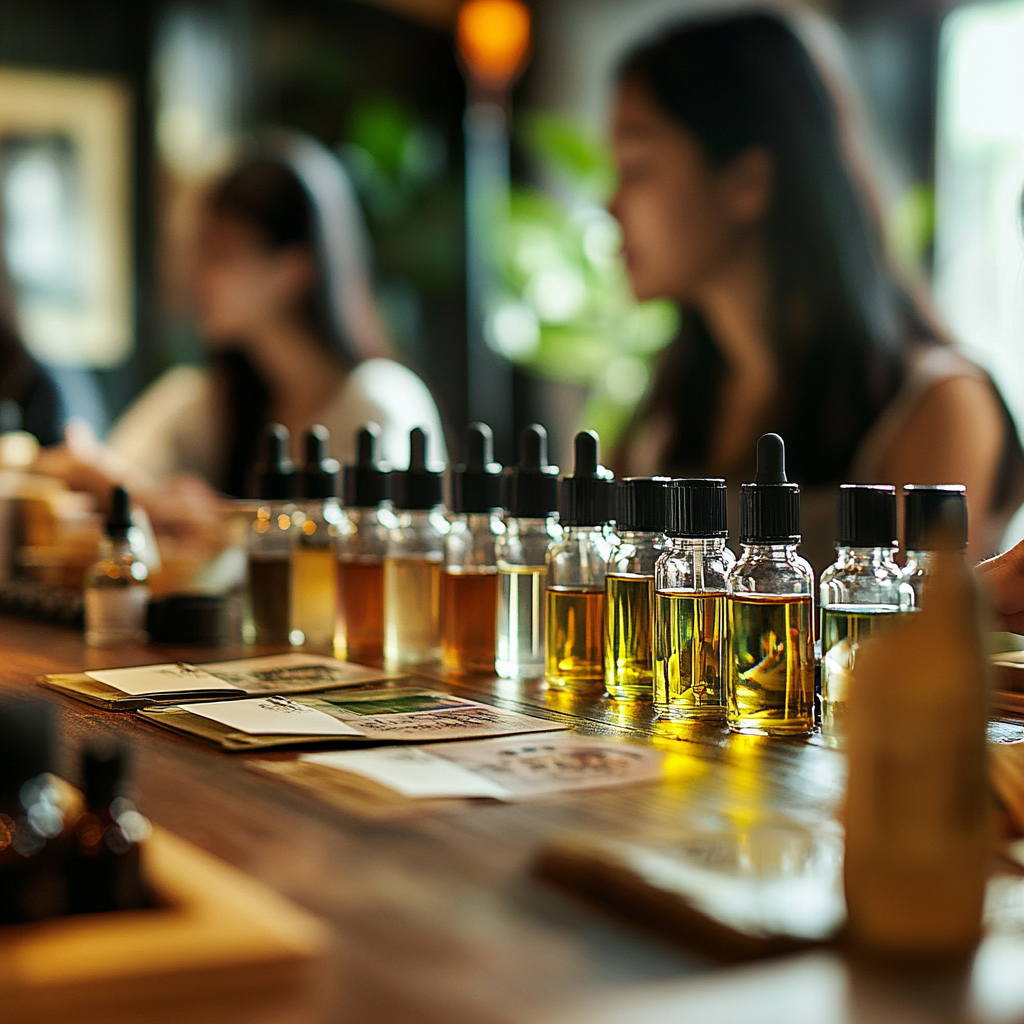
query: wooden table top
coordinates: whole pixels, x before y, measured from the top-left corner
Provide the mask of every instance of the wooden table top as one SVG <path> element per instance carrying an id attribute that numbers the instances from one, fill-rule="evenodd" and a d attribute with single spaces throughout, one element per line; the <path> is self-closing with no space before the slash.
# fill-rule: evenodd
<path id="1" fill-rule="evenodd" d="M 516 1022 L 755 1019 L 765 971 L 797 1004 L 811 990 L 823 1001 L 813 1016 L 773 1016 L 771 1020 L 897 1020 L 911 1006 L 920 1021 L 961 1018 L 930 1015 L 950 997 L 950 975 L 927 982 L 886 982 L 868 998 L 840 954 L 827 953 L 727 971 L 697 951 L 669 943 L 578 902 L 535 879 L 529 865 L 542 845 L 567 833 L 666 844 L 695 825 L 742 832 L 777 821 L 833 824 L 843 787 L 844 759 L 815 739 L 806 742 L 731 735 L 717 726 L 669 727 L 655 723 L 649 706 L 619 704 L 604 697 L 547 692 L 541 684 L 481 678 L 457 681 L 430 674 L 431 685 L 516 710 L 565 719 L 583 733 L 623 735 L 669 752 L 665 778 L 656 784 L 575 794 L 522 804 L 480 803 L 421 813 L 395 821 L 371 821 L 330 808 L 283 784 L 249 772 L 244 759 L 165 732 L 130 713 L 102 712 L 34 685 L 41 674 L 179 660 L 203 663 L 255 652 L 163 646 L 90 650 L 77 631 L 22 619 L 0 618 L 0 691 L 30 693 L 54 705 L 63 739 L 59 769 L 75 782 L 71 768 L 81 744 L 94 737 L 116 737 L 132 750 L 140 807 L 152 820 L 261 880 L 330 923 L 335 937 L 328 968 L 303 1005 L 268 1008 L 265 1021 Z M 1024 928 L 987 941 L 974 974 L 959 979 L 955 1004 L 971 1006 L 971 1020 L 1024 1022 Z M 699 1006 L 723 1009 L 723 993 L 752 999 L 734 1016 L 700 1015 Z"/>

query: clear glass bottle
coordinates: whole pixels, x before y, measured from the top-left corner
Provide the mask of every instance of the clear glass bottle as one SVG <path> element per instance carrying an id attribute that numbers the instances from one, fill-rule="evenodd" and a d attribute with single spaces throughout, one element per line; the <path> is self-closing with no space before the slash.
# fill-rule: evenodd
<path id="1" fill-rule="evenodd" d="M 445 670 L 457 673 L 476 671 L 492 673 L 495 664 L 498 580 L 496 541 L 505 530 L 501 515 L 501 465 L 493 460 L 493 434 L 485 423 L 473 423 L 467 428 L 465 442 L 465 462 L 451 471 L 452 511 L 450 530 L 445 540 L 445 558 L 442 579 L 441 639 L 442 661 Z"/>
<path id="2" fill-rule="evenodd" d="M 965 486 L 956 484 L 943 485 L 905 485 L 903 489 L 904 511 L 904 547 L 906 558 L 902 573 L 904 600 L 915 608 L 920 608 L 924 583 L 933 564 L 935 551 L 947 549 L 965 551 L 968 539 L 968 514 Z"/>
<path id="3" fill-rule="evenodd" d="M 843 739 L 850 686 L 860 644 L 893 620 L 906 602 L 900 591 L 901 573 L 893 558 L 896 548 L 896 494 L 893 486 L 844 484 L 840 486 L 837 510 L 836 562 L 823 572 L 820 581 L 821 643 L 821 728 L 823 737 L 833 746 L 839 746 Z"/>
<path id="4" fill-rule="evenodd" d="M 292 518 L 297 509 L 293 501 L 294 473 L 289 453 L 290 437 L 287 428 L 280 424 L 271 424 L 266 429 L 263 439 L 263 460 L 257 468 L 256 483 L 260 503 L 248 536 L 248 593 L 246 621 L 244 630 L 246 642 L 264 645 L 283 645 L 291 643 L 291 609 L 290 562 L 294 538 Z"/>
<path id="5" fill-rule="evenodd" d="M 298 477 L 298 487 L 302 500 L 292 518 L 295 537 L 291 560 L 291 592 L 290 597 L 291 643 L 333 652 L 337 618 L 336 540 L 342 514 L 337 497 L 338 462 L 328 456 L 329 432 L 321 425 L 314 425 L 305 438 L 306 462 Z"/>
<path id="6" fill-rule="evenodd" d="M 651 701 L 653 696 L 653 629 L 655 565 L 666 547 L 665 529 L 667 524 L 666 486 L 671 482 L 669 477 L 627 478 L 619 483 L 616 493 L 616 535 L 619 543 L 613 548 L 607 567 L 605 601 L 605 688 L 608 696 L 621 701 Z"/>
<path id="7" fill-rule="evenodd" d="M 728 587 L 727 578 L 737 559 L 728 547 L 727 488 L 724 478 L 697 478 L 672 481 L 668 488 L 668 537 L 655 571 L 654 679 L 654 703 L 660 718 L 679 721 L 722 720 L 726 717 Z"/>
<path id="8" fill-rule="evenodd" d="M 346 466 L 343 473 L 343 507 L 337 531 L 337 571 L 338 619 L 335 641 L 335 656 L 344 659 L 377 663 L 384 657 L 384 563 L 389 531 L 399 523 L 391 506 L 392 490 L 392 471 L 390 465 L 378 458 L 380 427 L 372 421 L 361 428 L 356 437 L 357 460 L 355 465 Z"/>
<path id="9" fill-rule="evenodd" d="M 796 551 L 800 538 L 800 487 L 786 479 L 783 441 L 777 434 L 765 434 L 758 440 L 756 481 L 742 486 L 740 508 L 740 556 L 728 577 L 728 607 L 729 665 L 727 682 L 728 724 L 733 731 L 785 736 L 810 734 L 814 724 L 814 679 L 813 570 Z"/>
<path id="10" fill-rule="evenodd" d="M 128 492 L 122 487 L 114 487 L 111 494 L 111 505 L 97 561 L 86 576 L 84 598 L 86 643 L 90 646 L 101 647 L 122 643 L 145 642 L 146 611 L 150 595 L 147 566 L 133 552 L 128 532 L 133 528 Z"/>
<path id="11" fill-rule="evenodd" d="M 427 435 L 420 427 L 410 431 L 410 461 L 408 470 L 396 474 L 395 489 L 396 523 L 389 533 L 384 566 L 385 632 L 385 660 L 392 665 L 410 665 L 436 661 L 440 656 L 441 581 L 445 538 L 449 529 L 443 502 L 443 467 L 433 468 L 426 464 Z"/>
<path id="12" fill-rule="evenodd" d="M 547 462 L 547 433 L 540 424 L 525 427 L 520 436 L 519 464 L 507 474 L 508 494 L 504 532 L 498 536 L 496 546 L 498 589 L 495 671 L 502 678 L 540 678 L 545 668 L 547 549 L 562 536 L 557 520 L 558 492 L 558 467 Z"/>
<path id="13" fill-rule="evenodd" d="M 552 543 L 547 553 L 546 612 L 547 623 L 545 677 L 550 687 L 575 690 L 589 690 L 604 683 L 605 584 L 608 564 L 615 538 L 606 528 L 613 515 L 614 485 L 611 473 L 598 463 L 598 435 L 591 430 L 576 434 L 574 473 L 559 480 L 559 521 L 562 528 L 561 539 Z"/>

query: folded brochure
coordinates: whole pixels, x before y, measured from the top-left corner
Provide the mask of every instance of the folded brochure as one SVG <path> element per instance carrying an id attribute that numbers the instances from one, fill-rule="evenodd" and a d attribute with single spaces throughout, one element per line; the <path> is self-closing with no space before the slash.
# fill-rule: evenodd
<path id="1" fill-rule="evenodd" d="M 292 698 L 278 696 L 141 709 L 137 714 L 160 726 L 216 744 L 226 750 L 247 750 L 276 748 L 321 741 L 350 743 L 425 742 L 562 730 L 567 726 L 428 689 L 398 688 L 311 694 Z"/>
<path id="2" fill-rule="evenodd" d="M 342 687 L 359 686 L 388 679 L 399 678 L 399 674 L 319 655 L 291 652 L 282 654 L 200 665 L 177 663 L 87 671 L 83 673 L 44 676 L 40 681 L 42 685 L 94 705 L 116 710 L 125 710 L 189 700 L 303 693 Z"/>

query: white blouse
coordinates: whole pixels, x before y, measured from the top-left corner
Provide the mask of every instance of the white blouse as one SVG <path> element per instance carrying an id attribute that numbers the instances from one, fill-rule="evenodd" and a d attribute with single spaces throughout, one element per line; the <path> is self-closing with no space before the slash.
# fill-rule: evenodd
<path id="1" fill-rule="evenodd" d="M 139 471 L 156 480 L 183 473 L 195 473 L 218 487 L 226 456 L 212 374 L 203 368 L 182 365 L 165 373 L 134 402 L 113 427 L 107 442 L 114 452 Z M 413 371 L 392 360 L 377 358 L 364 361 L 348 373 L 332 400 L 312 422 L 324 425 L 330 433 L 330 454 L 343 465 L 356 462 L 355 434 L 365 423 L 373 421 L 381 427 L 379 457 L 401 470 L 409 466 L 409 431 L 420 426 L 428 434 L 428 458 L 434 462 L 446 462 L 446 447 L 439 413 L 427 387 Z M 292 457 L 301 463 L 302 437 L 292 437 Z"/>

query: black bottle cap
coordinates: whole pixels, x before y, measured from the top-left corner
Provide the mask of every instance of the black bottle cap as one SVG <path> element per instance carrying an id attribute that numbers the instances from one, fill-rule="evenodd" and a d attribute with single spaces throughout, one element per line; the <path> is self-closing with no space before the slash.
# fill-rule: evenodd
<path id="1" fill-rule="evenodd" d="M 595 431 L 582 431 L 576 434 L 574 443 L 575 453 L 573 475 L 561 477 L 559 488 L 559 511 L 561 524 L 567 526 L 599 526 L 611 520 L 614 514 L 615 485 L 612 473 L 599 464 L 599 439 Z"/>
<path id="2" fill-rule="evenodd" d="M 725 478 L 688 478 L 673 480 L 667 488 L 668 502 L 668 527 L 666 532 L 671 536 L 701 538 L 726 537 L 728 532 L 727 487 Z"/>
<path id="3" fill-rule="evenodd" d="M 338 492 L 337 483 L 339 463 L 328 455 L 330 435 L 326 428 L 316 423 L 308 432 L 305 439 L 305 463 L 299 475 L 300 495 L 308 499 L 321 500 L 336 497 Z"/>
<path id="4" fill-rule="evenodd" d="M 106 535 L 113 539 L 123 539 L 133 524 L 130 507 L 130 497 L 126 489 L 122 486 L 115 486 L 111 492 L 111 498 L 110 509 L 105 526 Z"/>
<path id="5" fill-rule="evenodd" d="M 381 429 L 376 423 L 368 422 L 356 433 L 357 462 L 343 468 L 343 499 L 346 506 L 354 508 L 373 508 L 392 497 L 393 487 L 393 474 L 391 466 L 378 458 Z"/>
<path id="6" fill-rule="evenodd" d="M 905 546 L 907 550 L 932 550 L 949 547 L 959 549 L 966 547 L 968 538 L 968 513 L 965 487 L 961 485 L 906 485 L 903 489 L 905 519 L 904 526 Z"/>
<path id="7" fill-rule="evenodd" d="M 429 468 L 426 462 L 427 434 L 422 428 L 417 427 L 410 430 L 410 460 L 408 469 L 395 474 L 394 498 L 396 507 L 406 510 L 427 510 L 443 503 L 443 469 Z"/>
<path id="8" fill-rule="evenodd" d="M 459 513 L 485 512 L 502 507 L 502 466 L 493 460 L 493 435 L 490 427 L 483 423 L 472 423 L 467 427 L 465 437 L 464 462 L 452 468 L 451 476 L 452 492 L 452 511 Z"/>
<path id="9" fill-rule="evenodd" d="M 506 507 L 510 516 L 518 518 L 546 518 L 558 511 L 558 467 L 547 463 L 547 434 L 545 428 L 537 423 L 523 429 L 520 435 L 519 462 L 510 472 L 508 477 Z"/>
<path id="10" fill-rule="evenodd" d="M 9 808 L 16 803 L 22 786 L 26 781 L 53 769 L 54 715 L 50 706 L 38 700 L 6 697 L 0 700 L 0 812 L 9 813 Z"/>
<path id="11" fill-rule="evenodd" d="M 294 497 L 294 467 L 289 455 L 290 437 L 288 429 L 282 425 L 274 423 L 267 426 L 264 432 L 262 447 L 262 460 L 256 469 L 256 498 L 273 501 L 286 501 Z"/>
<path id="12" fill-rule="evenodd" d="M 740 499 L 740 523 L 739 538 L 742 543 L 794 543 L 800 540 L 800 490 L 797 484 L 788 482 L 785 471 L 785 452 L 783 439 L 773 432 L 760 436 L 757 445 L 757 469 L 754 482 L 742 485 Z"/>
<path id="13" fill-rule="evenodd" d="M 668 520 L 668 486 L 672 481 L 670 477 L 657 476 L 649 478 L 626 478 L 619 482 L 616 490 L 615 517 L 617 526 L 620 530 L 665 533 Z"/>
<path id="14" fill-rule="evenodd" d="M 851 547 L 888 548 L 897 546 L 897 512 L 895 488 L 890 485 L 872 485 L 842 484 L 839 489 L 835 543 L 836 547 Z"/>

